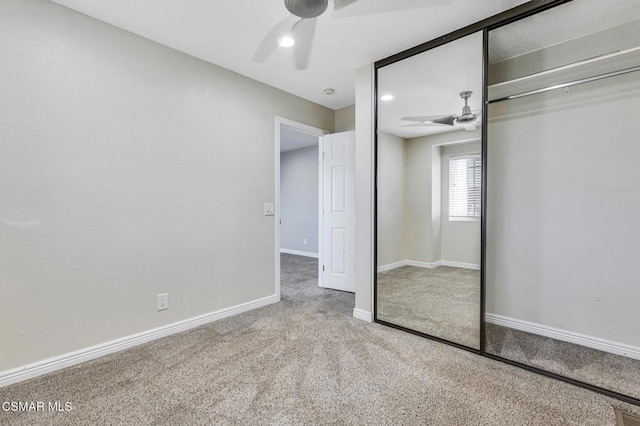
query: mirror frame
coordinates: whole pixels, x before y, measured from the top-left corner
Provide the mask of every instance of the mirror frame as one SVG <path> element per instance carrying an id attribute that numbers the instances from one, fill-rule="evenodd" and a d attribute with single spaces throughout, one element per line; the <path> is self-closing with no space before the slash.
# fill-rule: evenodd
<path id="1" fill-rule="evenodd" d="M 470 352 L 574 385 L 628 403 L 640 406 L 640 399 L 557 374 L 486 352 L 486 332 L 485 328 L 486 296 L 486 214 L 488 154 L 487 126 L 488 122 L 488 70 L 489 32 L 495 29 L 574 0 L 532 0 L 519 6 L 470 25 L 378 61 L 374 63 L 373 116 L 374 129 L 373 136 L 373 167 L 375 175 L 374 180 L 373 207 L 373 321 L 377 323 L 433 340 Z M 483 37 L 482 90 L 482 127 L 481 131 L 482 161 L 482 182 L 480 284 L 480 350 L 378 319 L 377 251 L 378 223 L 378 184 L 378 73 L 379 69 L 478 32 L 482 32 Z"/>
<path id="2" fill-rule="evenodd" d="M 484 307 L 484 247 L 485 189 L 486 171 L 484 165 L 486 161 L 485 146 L 486 135 L 485 131 L 486 123 L 486 78 L 487 70 L 486 64 L 488 42 L 487 33 L 483 28 L 476 28 L 479 23 L 462 29 L 406 51 L 375 63 L 374 68 L 375 105 L 374 136 L 374 169 L 375 173 L 374 198 L 374 274 L 374 295 L 373 318 L 375 322 L 427 338 L 478 354 L 484 353 L 485 347 Z M 480 138 L 481 148 L 482 173 L 481 216 L 480 220 L 481 232 L 480 287 L 479 342 L 477 348 L 469 346 L 427 333 L 389 322 L 378 318 L 378 279 L 377 275 L 378 257 L 378 165 L 378 94 L 379 70 L 385 67 L 456 41 L 465 37 L 478 34 L 482 35 L 481 45 L 483 50 L 481 68 L 481 88 L 482 121 Z"/>

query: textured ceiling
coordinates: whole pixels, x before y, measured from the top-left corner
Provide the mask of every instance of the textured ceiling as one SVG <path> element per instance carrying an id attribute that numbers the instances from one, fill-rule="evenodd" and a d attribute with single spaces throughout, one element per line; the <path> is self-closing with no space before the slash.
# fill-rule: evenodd
<path id="1" fill-rule="evenodd" d="M 489 57 L 490 63 L 494 63 L 535 51 L 550 46 L 640 19 L 640 0 L 573 0 L 573 1 L 506 26 L 496 29 L 490 33 L 490 48 Z"/>
<path id="2" fill-rule="evenodd" d="M 525 2 L 519 0 L 358 0 L 358 8 L 383 10 L 391 5 L 406 9 L 388 13 L 380 13 L 332 20 L 331 10 L 319 18 L 308 71 L 295 71 L 291 52 L 281 47 L 264 64 L 250 61 L 263 38 L 275 25 L 289 15 L 281 0 L 52 0 L 57 3 L 175 49 L 221 66 L 330 108 L 336 109 L 354 104 L 355 90 L 354 77 L 356 68 L 394 54 Z M 323 91 L 326 87 L 336 89 L 334 96 L 326 96 Z"/>

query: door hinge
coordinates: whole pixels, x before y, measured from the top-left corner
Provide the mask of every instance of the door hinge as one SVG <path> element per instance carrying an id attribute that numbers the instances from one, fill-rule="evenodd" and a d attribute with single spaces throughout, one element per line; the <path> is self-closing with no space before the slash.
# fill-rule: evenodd
<path id="1" fill-rule="evenodd" d="M 324 151 L 322 154 L 322 158 L 325 159 L 326 155 L 326 154 Z"/>
<path id="2" fill-rule="evenodd" d="M 324 273 L 325 269 L 325 265 L 322 266 L 322 270 Z"/>

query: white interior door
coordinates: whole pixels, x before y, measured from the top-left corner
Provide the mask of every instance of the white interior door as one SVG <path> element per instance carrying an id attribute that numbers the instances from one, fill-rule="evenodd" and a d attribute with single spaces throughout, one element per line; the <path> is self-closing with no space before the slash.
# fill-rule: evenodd
<path id="1" fill-rule="evenodd" d="M 355 276 L 354 271 L 355 249 L 354 238 L 355 214 L 355 131 L 327 135 L 323 137 L 323 214 L 322 218 L 323 240 L 323 260 L 322 287 L 351 292 L 355 292 Z"/>

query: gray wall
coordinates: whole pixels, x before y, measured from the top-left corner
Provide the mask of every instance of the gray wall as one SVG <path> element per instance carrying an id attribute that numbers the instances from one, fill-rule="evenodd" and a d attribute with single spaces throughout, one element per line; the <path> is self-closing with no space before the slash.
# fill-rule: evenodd
<path id="1" fill-rule="evenodd" d="M 480 137 L 480 131 L 470 132 L 462 131 L 438 134 L 419 138 L 405 139 L 382 132 L 378 132 L 378 223 L 377 266 L 381 267 L 405 260 L 429 263 L 443 261 L 480 265 L 480 221 L 468 222 L 448 222 L 448 160 L 450 155 L 481 152 L 480 142 L 439 146 Z"/>
<path id="2" fill-rule="evenodd" d="M 441 257 L 443 261 L 480 265 L 481 240 L 481 224 L 480 220 L 464 221 L 449 221 L 449 161 L 451 156 L 469 154 L 477 154 L 481 153 L 481 145 L 479 141 L 475 143 L 446 146 L 442 147 L 442 195 L 441 236 L 440 240 L 441 246 Z"/>
<path id="3" fill-rule="evenodd" d="M 387 265 L 402 261 L 407 259 L 405 251 L 405 208 L 404 204 L 406 200 L 405 192 L 406 182 L 406 142 L 403 138 L 383 132 L 378 132 L 378 206 L 377 224 L 378 234 L 377 257 L 379 266 Z"/>
<path id="4" fill-rule="evenodd" d="M 355 104 L 347 107 L 335 111 L 335 132 L 342 132 L 355 130 Z"/>
<path id="5" fill-rule="evenodd" d="M 319 148 L 315 146 L 281 153 L 281 208 L 281 249 L 292 250 L 318 254 L 319 210 L 319 187 L 318 176 Z M 307 238 L 307 245 L 304 244 L 303 240 Z"/>
<path id="6" fill-rule="evenodd" d="M 356 290 L 354 315 L 362 319 L 372 321 L 373 303 L 373 249 L 374 245 L 373 236 L 373 201 L 374 181 L 373 158 L 373 133 L 374 79 L 373 64 L 366 64 L 356 70 L 356 102 L 355 114 L 356 118 L 355 177 L 356 216 L 355 221 L 355 264 Z"/>
<path id="7" fill-rule="evenodd" d="M 0 4 L 0 154 L 0 294 L 0 367 L 1 371 L 275 294 L 275 218 L 263 216 L 263 203 L 275 201 L 275 115 L 333 131 L 335 112 L 42 0 L 3 0 Z M 169 292 L 169 310 L 156 312 L 156 295 Z"/>
<path id="8" fill-rule="evenodd" d="M 444 258 L 441 241 L 442 235 L 445 231 L 442 228 L 445 217 L 441 214 L 440 233 L 432 219 L 434 213 L 432 191 L 434 146 L 449 144 L 480 137 L 480 130 L 444 133 L 409 139 L 407 141 L 406 214 L 406 251 L 407 259 L 420 262 L 431 263 L 441 260 L 453 260 Z M 440 204 L 444 208 L 444 201 Z"/>
<path id="9" fill-rule="evenodd" d="M 407 259 L 420 262 L 432 263 L 438 260 L 439 242 L 433 233 L 432 214 L 432 145 L 430 136 L 422 138 L 407 139 L 406 198 L 406 219 L 405 252 Z"/>
<path id="10" fill-rule="evenodd" d="M 552 93 L 508 102 L 490 110 L 487 221 L 487 312 L 638 347 L 640 343 L 638 307 L 640 292 L 635 266 L 638 261 L 640 234 L 640 169 L 637 164 L 640 153 L 640 122 L 637 118 L 640 102 L 635 75 L 572 87 L 571 95 Z"/>

